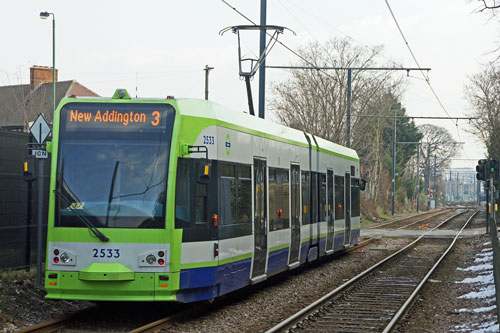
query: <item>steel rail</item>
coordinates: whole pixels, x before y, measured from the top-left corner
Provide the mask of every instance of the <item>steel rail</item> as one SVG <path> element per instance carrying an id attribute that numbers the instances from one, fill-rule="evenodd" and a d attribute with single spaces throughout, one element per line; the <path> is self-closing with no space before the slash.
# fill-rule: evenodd
<path id="1" fill-rule="evenodd" d="M 400 230 L 405 229 L 416 224 L 421 223 L 428 220 L 433 219 L 431 218 L 437 217 L 446 213 L 445 211 L 440 211 L 439 213 L 429 216 L 428 216 L 424 218 L 408 224 L 397 228 L 397 230 Z"/>
<path id="2" fill-rule="evenodd" d="M 414 218 L 419 217 L 423 217 L 428 218 L 436 216 L 441 214 L 445 212 L 448 208 L 442 208 L 442 209 L 435 211 L 433 210 L 418 214 L 416 214 L 398 219 L 392 220 L 379 225 L 374 225 L 376 226 L 365 228 L 368 229 L 379 229 L 387 225 L 388 225 L 400 222 Z M 422 220 L 418 220 L 420 221 L 424 220 L 423 218 Z"/>
<path id="3" fill-rule="evenodd" d="M 412 242 L 394 253 L 385 258 L 376 264 L 370 267 L 335 289 L 303 309 L 266 331 L 266 333 L 272 333 L 277 332 L 283 329 L 292 327 L 295 324 L 299 322 L 305 317 L 335 296 L 349 287 L 362 278 L 366 276 L 385 263 L 389 261 L 408 249 L 417 243 L 429 233 L 440 227 L 442 225 L 450 221 L 450 220 L 467 212 L 469 210 L 465 210 L 454 215 L 441 222 L 440 224 L 424 233 Z"/>
<path id="4" fill-rule="evenodd" d="M 397 323 L 406 312 L 413 303 L 415 299 L 419 292 L 442 261 L 451 250 L 456 242 L 458 238 L 471 220 L 480 212 L 476 210 L 457 233 L 454 238 L 452 242 L 447 249 L 432 267 L 412 293 L 389 323 L 384 330 L 383 333 L 391 332 L 394 328 Z"/>
<path id="5" fill-rule="evenodd" d="M 69 315 L 56 319 L 45 322 L 31 326 L 27 328 L 22 329 L 18 331 L 19 333 L 38 332 L 51 327 L 52 326 L 56 327 L 63 322 L 67 321 L 73 318 L 74 314 L 73 315 Z"/>
<path id="6" fill-rule="evenodd" d="M 187 308 L 176 313 L 155 321 L 149 323 L 137 328 L 130 331 L 130 333 L 155 332 L 160 332 L 162 328 L 164 328 L 166 324 L 175 320 L 181 317 L 191 315 L 194 313 L 208 311 L 206 308 L 210 306 L 207 302 L 199 304 L 195 306 L 188 306 Z"/>

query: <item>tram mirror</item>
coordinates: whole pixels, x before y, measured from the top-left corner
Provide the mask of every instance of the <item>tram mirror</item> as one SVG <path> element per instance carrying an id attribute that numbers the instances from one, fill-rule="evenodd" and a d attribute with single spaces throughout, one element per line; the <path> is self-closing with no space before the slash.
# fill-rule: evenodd
<path id="1" fill-rule="evenodd" d="M 211 168 L 211 164 L 210 161 L 206 161 L 198 163 L 197 172 L 198 175 L 197 180 L 200 183 L 204 184 L 208 184 L 210 181 Z"/>
<path id="2" fill-rule="evenodd" d="M 364 191 L 366 187 L 367 180 L 365 179 L 361 179 L 359 187 L 361 191 Z"/>

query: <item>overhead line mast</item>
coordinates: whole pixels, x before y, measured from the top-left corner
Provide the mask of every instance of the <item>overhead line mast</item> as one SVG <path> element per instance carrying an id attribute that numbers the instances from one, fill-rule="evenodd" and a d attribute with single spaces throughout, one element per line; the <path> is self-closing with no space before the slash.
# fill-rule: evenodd
<path id="1" fill-rule="evenodd" d="M 347 70 L 347 103 L 346 126 L 346 139 L 345 145 L 350 148 L 351 126 L 351 92 L 352 72 L 353 70 L 362 71 L 378 71 L 382 70 L 387 71 L 399 71 L 403 70 L 408 72 L 408 76 L 410 71 L 414 70 L 423 71 L 430 71 L 432 68 L 398 67 L 332 67 L 302 66 L 266 66 L 267 68 L 274 69 L 293 69 L 316 70 Z"/>

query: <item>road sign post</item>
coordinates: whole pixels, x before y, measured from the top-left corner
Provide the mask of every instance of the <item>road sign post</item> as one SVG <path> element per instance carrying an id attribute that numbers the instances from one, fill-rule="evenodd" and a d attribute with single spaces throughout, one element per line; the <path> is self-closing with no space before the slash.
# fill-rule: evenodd
<path id="1" fill-rule="evenodd" d="M 37 284 L 40 288 L 42 285 L 42 258 L 43 246 L 42 248 L 43 234 L 42 230 L 43 222 L 43 207 L 44 173 L 44 161 L 47 157 L 47 153 L 45 149 L 44 143 L 51 131 L 49 126 L 42 114 L 40 113 L 34 123 L 30 128 L 30 132 L 38 144 L 38 149 L 32 149 L 31 154 L 35 156 L 38 161 L 38 180 L 37 185 L 38 189 L 37 220 Z"/>

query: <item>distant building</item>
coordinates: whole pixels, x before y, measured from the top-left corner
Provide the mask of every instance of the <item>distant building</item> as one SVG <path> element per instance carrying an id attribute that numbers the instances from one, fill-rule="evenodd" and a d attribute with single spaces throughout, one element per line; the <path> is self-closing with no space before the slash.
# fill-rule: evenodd
<path id="1" fill-rule="evenodd" d="M 4 129 L 20 131 L 27 131 L 29 127 L 29 123 L 34 121 L 40 112 L 42 113 L 47 121 L 52 125 L 53 117 L 53 100 L 52 67 L 40 66 L 34 66 L 30 68 L 30 84 L 24 84 L 4 86 L 0 86 L 0 129 Z M 58 71 L 56 68 L 56 107 L 62 98 L 70 95 L 94 97 L 100 96 L 74 80 L 64 81 L 58 81 Z"/>

